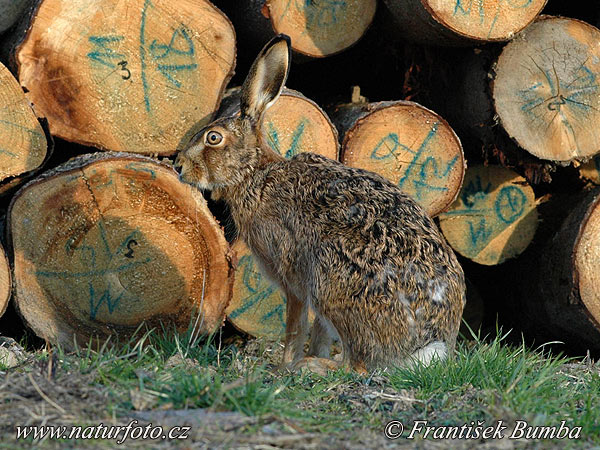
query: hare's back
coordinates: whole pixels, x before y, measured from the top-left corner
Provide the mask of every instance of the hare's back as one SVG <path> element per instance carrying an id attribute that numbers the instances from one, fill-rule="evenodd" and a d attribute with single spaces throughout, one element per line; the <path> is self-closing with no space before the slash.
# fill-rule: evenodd
<path id="1" fill-rule="evenodd" d="M 377 174 L 363 169 L 352 168 L 320 155 L 309 153 L 301 153 L 292 158 L 286 171 L 291 179 L 290 187 L 294 190 L 292 194 L 301 201 L 299 208 L 317 219 L 330 220 L 340 226 L 345 226 L 366 225 L 371 222 L 389 230 L 406 229 L 414 234 L 435 235 L 439 234 L 436 226 L 419 204 L 388 180 Z"/>

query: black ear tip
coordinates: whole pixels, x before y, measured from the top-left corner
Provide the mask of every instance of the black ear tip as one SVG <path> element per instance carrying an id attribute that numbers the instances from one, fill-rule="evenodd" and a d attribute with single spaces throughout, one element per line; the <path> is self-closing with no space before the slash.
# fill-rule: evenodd
<path id="1" fill-rule="evenodd" d="M 277 43 L 281 41 L 285 41 L 287 44 L 288 48 L 291 47 L 291 40 L 290 36 L 287 35 L 282 33 L 283 34 L 279 34 L 274 37 L 271 42 L 273 44 Z"/>

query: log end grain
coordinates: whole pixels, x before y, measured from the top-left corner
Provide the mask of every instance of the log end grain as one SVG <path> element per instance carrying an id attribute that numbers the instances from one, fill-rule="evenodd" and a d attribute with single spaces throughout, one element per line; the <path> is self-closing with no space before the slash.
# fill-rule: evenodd
<path id="1" fill-rule="evenodd" d="M 263 129 L 269 146 L 283 156 L 289 158 L 301 152 L 311 152 L 320 154 L 334 160 L 338 160 L 338 140 L 337 131 L 324 111 L 313 101 L 294 91 L 286 89 L 279 98 L 267 111 L 263 120 Z"/>
<path id="2" fill-rule="evenodd" d="M 313 57 L 324 57 L 340 52 L 356 43 L 365 32 L 373 20 L 376 8 L 376 0 L 303 1 L 293 0 L 267 0 L 266 4 L 272 25 L 276 33 L 283 33 L 290 36 L 293 50 L 301 54 Z"/>
<path id="3" fill-rule="evenodd" d="M 600 219 L 600 194 L 590 206 L 582 224 L 576 244 L 574 256 L 574 265 L 576 276 L 577 286 L 580 298 L 589 314 L 600 329 Z"/>
<path id="4" fill-rule="evenodd" d="M 462 184 L 465 170 L 465 161 L 460 141 L 448 123 L 435 113 L 413 102 L 398 101 L 364 105 L 358 107 L 369 110 L 366 114 L 362 114 L 347 131 L 343 139 L 341 160 L 344 164 L 369 170 L 378 173 L 396 184 L 404 191 L 413 197 L 431 216 L 435 216 L 449 207 L 456 198 Z"/>
<path id="5" fill-rule="evenodd" d="M 111 0 L 103 2 L 44 0 L 34 16 L 27 35 L 15 52 L 21 84 L 27 88 L 38 114 L 47 117 L 53 134 L 64 139 L 111 150 L 124 150 L 137 153 L 166 155 L 174 153 L 178 142 L 188 129 L 198 122 L 207 123 L 212 117 L 232 72 L 235 61 L 235 35 L 230 21 L 207 0 L 182 0 L 175 5 L 167 0 L 136 0 L 130 3 Z"/>
<path id="6" fill-rule="evenodd" d="M 71 347 L 74 341 L 85 344 L 91 339 L 101 341 L 111 334 L 125 340 L 143 322 L 151 326 L 174 326 L 180 331 L 185 331 L 199 313 L 200 332 L 212 332 L 222 323 L 225 308 L 230 298 L 233 279 L 228 246 L 221 229 L 209 211 L 201 194 L 191 187 L 180 182 L 172 167 L 146 158 L 123 154 L 100 154 L 79 158 L 27 184 L 15 196 L 9 210 L 9 228 L 14 256 L 15 300 L 18 310 L 35 333 L 49 341 Z"/>
<path id="7" fill-rule="evenodd" d="M 452 1 L 424 0 L 423 3 L 426 9 L 430 11 L 432 17 L 444 27 L 462 37 L 477 41 L 506 41 L 525 28 L 535 19 L 545 6 L 547 0 L 488 1 L 481 1 L 477 2 L 460 0 Z"/>
<path id="8" fill-rule="evenodd" d="M 252 253 L 242 241 L 238 239 L 232 247 L 237 257 L 238 262 L 236 268 L 232 299 L 226 311 L 228 319 L 235 327 L 252 336 L 274 339 L 279 339 L 285 331 L 286 299 L 281 291 L 265 276 L 261 272 Z"/>
<path id="9" fill-rule="evenodd" d="M 0 102 L 3 106 L 0 110 L 0 181 L 29 172 L 39 167 L 44 161 L 46 157 L 48 144 L 43 130 L 28 102 L 22 89 L 6 67 L 0 64 Z"/>
<path id="10" fill-rule="evenodd" d="M 579 159 L 586 159 L 598 152 L 600 145 L 600 127 L 588 125 L 600 122 L 600 87 L 598 80 L 600 73 L 600 31 L 587 23 L 572 19 L 544 16 L 529 27 L 505 47 L 496 64 L 496 75 L 493 85 L 493 97 L 497 113 L 507 133 L 525 150 L 542 159 L 568 162 Z"/>
<path id="11" fill-rule="evenodd" d="M 509 169 L 497 166 L 474 166 L 467 170 L 463 187 L 457 200 L 447 212 L 440 215 L 440 225 L 443 233 L 450 244 L 457 252 L 477 263 L 484 265 L 496 265 L 521 254 L 529 245 L 533 239 L 538 223 L 538 215 L 533 191 L 523 178 Z"/>

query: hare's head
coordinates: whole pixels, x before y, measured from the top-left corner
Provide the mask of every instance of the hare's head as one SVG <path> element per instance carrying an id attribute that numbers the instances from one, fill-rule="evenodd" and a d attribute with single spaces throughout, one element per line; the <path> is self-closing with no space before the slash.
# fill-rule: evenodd
<path id="1" fill-rule="evenodd" d="M 262 144 L 261 123 L 265 110 L 276 101 L 286 81 L 290 63 L 290 41 L 286 35 L 278 35 L 264 47 L 253 64 L 241 90 L 240 107 L 240 115 L 220 119 L 210 124 L 195 135 L 186 148 L 179 153 L 175 165 L 180 168 L 180 176 L 182 180 L 201 189 L 220 189 L 240 183 L 243 179 L 264 163 L 276 157 L 272 151 Z"/>

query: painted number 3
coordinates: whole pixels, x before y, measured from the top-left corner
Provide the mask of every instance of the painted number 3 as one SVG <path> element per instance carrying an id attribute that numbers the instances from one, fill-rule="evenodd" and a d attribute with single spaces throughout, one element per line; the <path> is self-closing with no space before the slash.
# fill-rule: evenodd
<path id="1" fill-rule="evenodd" d="M 123 60 L 118 63 L 121 69 L 120 69 L 122 73 L 121 74 L 123 80 L 127 80 L 131 78 L 131 73 L 129 69 L 127 67 L 127 61 L 125 61 Z"/>

